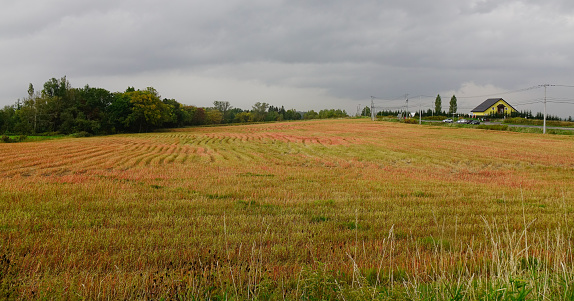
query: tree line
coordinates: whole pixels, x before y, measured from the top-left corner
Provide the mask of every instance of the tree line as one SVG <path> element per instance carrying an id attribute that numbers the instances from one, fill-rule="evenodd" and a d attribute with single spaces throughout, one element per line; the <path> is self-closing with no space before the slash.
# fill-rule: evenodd
<path id="1" fill-rule="evenodd" d="M 457 99 L 455 95 L 452 96 L 449 103 L 449 108 L 448 112 L 442 111 L 442 100 L 440 95 L 437 95 L 435 102 L 435 109 L 434 111 L 430 109 L 421 112 L 422 116 L 434 116 L 432 115 L 441 116 L 445 116 L 450 115 L 457 112 L 458 107 L 457 104 Z M 376 112 L 376 116 L 402 116 L 405 114 L 405 110 L 380 110 Z M 361 112 L 361 116 L 371 116 L 371 110 L 367 105 Z"/>
<path id="2" fill-rule="evenodd" d="M 131 86 L 122 92 L 111 92 L 102 88 L 95 88 L 87 85 L 82 88 L 72 88 L 65 76 L 59 79 L 53 78 L 44 83 L 41 91 L 37 91 L 30 83 L 27 97 L 10 106 L 6 106 L 0 110 L 0 133 L 19 135 L 32 135 L 42 133 L 68 134 L 81 133 L 99 135 L 134 132 L 147 132 L 155 129 L 214 124 L 256 122 L 309 119 L 349 117 L 344 110 L 325 110 L 302 113 L 295 110 L 270 105 L 264 102 L 256 102 L 249 111 L 234 107 L 227 101 L 214 101 L 213 107 L 201 107 L 182 104 L 174 99 L 162 98 L 152 86 L 140 91 Z"/>
<path id="3" fill-rule="evenodd" d="M 448 111 L 442 111 L 442 99 L 439 93 L 435 99 L 435 106 L 434 110 L 430 109 L 421 112 L 422 117 L 437 116 L 446 117 L 457 113 L 458 108 L 456 95 L 453 95 L 450 100 Z M 511 115 L 494 113 L 489 114 L 488 117 L 494 118 L 519 117 L 529 119 L 538 119 L 542 120 L 544 118 L 544 114 L 540 112 L 533 114 L 532 111 L 526 110 L 524 111 L 513 111 L 509 114 Z M 376 115 L 380 117 L 385 116 L 405 116 L 405 110 L 400 110 L 380 110 L 376 112 Z M 371 107 L 365 106 L 361 112 L 361 116 L 371 116 Z M 559 121 L 563 119 L 558 116 L 547 114 L 546 119 Z M 572 116 L 570 116 L 564 121 L 573 121 Z"/>

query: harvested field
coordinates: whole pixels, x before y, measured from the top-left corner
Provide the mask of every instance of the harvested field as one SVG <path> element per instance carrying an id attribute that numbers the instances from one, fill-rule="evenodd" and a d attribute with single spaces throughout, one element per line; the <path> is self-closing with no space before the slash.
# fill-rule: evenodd
<path id="1" fill-rule="evenodd" d="M 0 145 L 0 298 L 31 299 L 319 299 L 504 300 L 522 294 L 532 300 L 567 299 L 574 296 L 574 255 L 572 250 L 574 218 L 574 137 L 424 126 L 362 120 L 343 119 L 178 129 L 155 133 L 55 140 Z"/>

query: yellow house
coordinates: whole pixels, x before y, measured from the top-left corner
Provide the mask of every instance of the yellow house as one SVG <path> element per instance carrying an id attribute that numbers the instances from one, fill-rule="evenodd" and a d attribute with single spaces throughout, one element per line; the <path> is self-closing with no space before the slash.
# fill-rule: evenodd
<path id="1" fill-rule="evenodd" d="M 514 108 L 503 99 L 501 98 L 492 98 L 488 99 L 471 111 L 471 114 L 475 116 L 503 115 L 510 115 L 518 110 Z"/>

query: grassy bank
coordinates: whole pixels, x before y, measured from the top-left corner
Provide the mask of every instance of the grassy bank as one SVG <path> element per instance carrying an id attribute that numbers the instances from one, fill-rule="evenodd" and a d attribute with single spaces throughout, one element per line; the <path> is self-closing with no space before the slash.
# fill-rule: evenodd
<path id="1" fill-rule="evenodd" d="M 528 125 L 532 125 L 541 126 L 545 123 L 544 122 L 543 120 L 533 119 L 528 119 L 516 117 L 517 118 L 508 118 L 501 121 L 504 123 L 509 124 Z M 556 127 L 574 127 L 574 122 L 566 121 L 547 120 L 546 123 L 547 126 Z"/>

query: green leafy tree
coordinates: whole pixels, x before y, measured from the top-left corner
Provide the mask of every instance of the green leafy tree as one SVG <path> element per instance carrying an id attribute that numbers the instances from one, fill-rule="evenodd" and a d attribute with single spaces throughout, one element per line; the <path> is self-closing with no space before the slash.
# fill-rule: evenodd
<path id="1" fill-rule="evenodd" d="M 457 112 L 457 99 L 455 95 L 453 95 L 450 100 L 449 107 L 449 114 L 453 114 Z"/>
<path id="2" fill-rule="evenodd" d="M 187 105 L 181 105 L 181 126 L 188 126 L 193 124 L 193 119 L 196 109 L 196 107 Z"/>
<path id="3" fill-rule="evenodd" d="M 366 105 L 362 111 L 361 116 L 371 116 L 371 111 L 370 107 L 367 106 Z"/>
<path id="4" fill-rule="evenodd" d="M 440 94 L 437 94 L 437 96 L 435 100 L 435 109 L 434 114 L 436 115 L 440 115 L 442 111 L 442 102 Z"/>
<path id="5" fill-rule="evenodd" d="M 35 91 L 32 83 L 29 83 L 28 94 L 31 99 L 34 95 L 34 93 Z"/>
<path id="6" fill-rule="evenodd" d="M 234 122 L 239 123 L 246 123 L 250 121 L 251 119 L 251 113 L 249 112 L 240 112 L 234 115 Z"/>
<path id="7" fill-rule="evenodd" d="M 0 133 L 4 133 L 8 132 L 11 127 L 11 116 L 15 110 L 14 109 L 14 108 L 9 106 L 5 106 L 1 111 L 0 109 Z"/>
<path id="8" fill-rule="evenodd" d="M 239 108 L 232 108 L 228 110 L 225 122 L 229 122 L 229 123 L 233 122 L 237 122 L 236 119 L 236 115 L 239 113 L 243 112 L 243 110 Z"/>
<path id="9" fill-rule="evenodd" d="M 106 112 L 105 117 L 106 121 L 106 131 L 109 133 L 118 133 L 122 132 L 129 131 L 129 122 L 126 120 L 132 111 L 133 106 L 127 93 L 117 92 L 112 95 L 113 96 L 111 104 L 106 108 Z"/>
<path id="10" fill-rule="evenodd" d="M 339 109 L 324 109 L 326 110 L 321 110 L 318 114 L 320 119 L 331 118 L 339 118 L 348 117 L 346 111 Z"/>
<path id="11" fill-rule="evenodd" d="M 125 93 L 133 107 L 131 112 L 126 119 L 126 125 L 133 129 L 137 128 L 139 132 L 147 131 L 151 128 L 161 127 L 163 123 L 172 120 L 171 111 L 168 105 L 162 102 L 157 91 L 153 88 L 148 88 L 142 92 L 141 90 Z"/>
<path id="12" fill-rule="evenodd" d="M 53 132 L 58 130 L 65 121 L 72 115 L 70 114 L 61 115 L 67 110 L 74 109 L 75 104 L 71 87 L 65 75 L 61 79 L 52 78 L 44 83 L 43 89 L 41 92 L 41 99 L 36 97 L 37 100 L 41 100 L 42 104 L 45 104 L 43 111 L 37 110 L 37 116 L 41 117 L 41 121 L 47 123 L 36 123 L 36 132 Z M 44 126 L 44 128 L 38 127 L 40 124 Z"/>
<path id="13" fill-rule="evenodd" d="M 23 134 L 27 134 L 49 132 L 55 132 L 56 115 L 59 115 L 58 106 L 59 102 L 59 98 L 50 98 L 34 94 L 33 97 L 25 98 L 18 111 L 19 121 L 20 121 L 17 127 L 17 132 Z"/>
<path id="14" fill-rule="evenodd" d="M 331 109 L 332 110 L 323 109 L 325 110 L 320 110 L 318 114 L 319 114 L 319 118 L 322 119 L 334 118 L 335 116 L 335 111 Z"/>
<path id="15" fill-rule="evenodd" d="M 207 124 L 219 124 L 222 122 L 223 118 L 223 114 L 221 111 L 217 110 L 209 110 L 208 112 L 207 110 L 205 122 Z"/>
<path id="16" fill-rule="evenodd" d="M 290 109 L 290 110 L 285 111 L 284 116 L 284 120 L 300 120 L 302 116 L 301 115 L 301 114 L 294 109 Z"/>
<path id="17" fill-rule="evenodd" d="M 278 111 L 271 111 L 266 114 L 265 121 L 277 121 L 282 120 L 283 116 L 278 113 Z"/>
<path id="18" fill-rule="evenodd" d="M 266 119 L 267 111 L 268 107 L 269 109 L 269 104 L 265 103 L 257 102 L 252 108 L 252 112 L 251 116 L 252 120 L 250 121 L 260 122 L 265 120 Z"/>
<path id="19" fill-rule="evenodd" d="M 60 79 L 52 78 L 44 83 L 44 88 L 42 91 L 42 95 L 51 98 L 57 97 L 64 98 L 67 96 L 67 93 L 70 88 L 70 84 L 65 76 Z"/>
<path id="20" fill-rule="evenodd" d="M 76 102 L 79 110 L 85 114 L 88 120 L 98 120 L 102 119 L 105 112 L 106 108 L 110 106 L 114 99 L 114 95 L 106 89 L 90 87 L 91 86 L 87 85 L 83 88 L 74 90 L 74 96 L 77 100 Z"/>
<path id="21" fill-rule="evenodd" d="M 232 107 L 228 101 L 214 101 L 214 103 L 213 103 L 215 108 L 222 113 L 222 118 L 223 122 L 229 122 L 230 120 L 228 112 L 232 109 Z"/>
<path id="22" fill-rule="evenodd" d="M 172 117 L 170 121 L 164 123 L 164 126 L 171 127 L 180 127 L 191 124 L 191 116 L 189 112 L 185 110 L 185 106 L 181 104 L 174 99 L 164 99 L 162 103 L 167 104 L 171 112 L 170 115 Z"/>
<path id="23" fill-rule="evenodd" d="M 192 124 L 195 125 L 202 125 L 206 124 L 206 113 L 205 109 L 198 107 L 196 107 L 192 118 Z"/>
<path id="24" fill-rule="evenodd" d="M 94 88 L 87 85 L 82 88 L 73 88 L 69 90 L 67 103 L 63 108 L 60 116 L 61 124 L 58 130 L 63 133 L 87 132 L 93 134 L 100 134 L 109 133 L 111 127 L 108 122 L 109 120 L 106 115 L 108 109 L 114 100 L 114 94 L 102 88 Z"/>
<path id="25" fill-rule="evenodd" d="M 310 119 L 317 119 L 319 118 L 319 114 L 313 110 L 310 110 L 303 115 L 303 119 L 309 120 Z"/>

